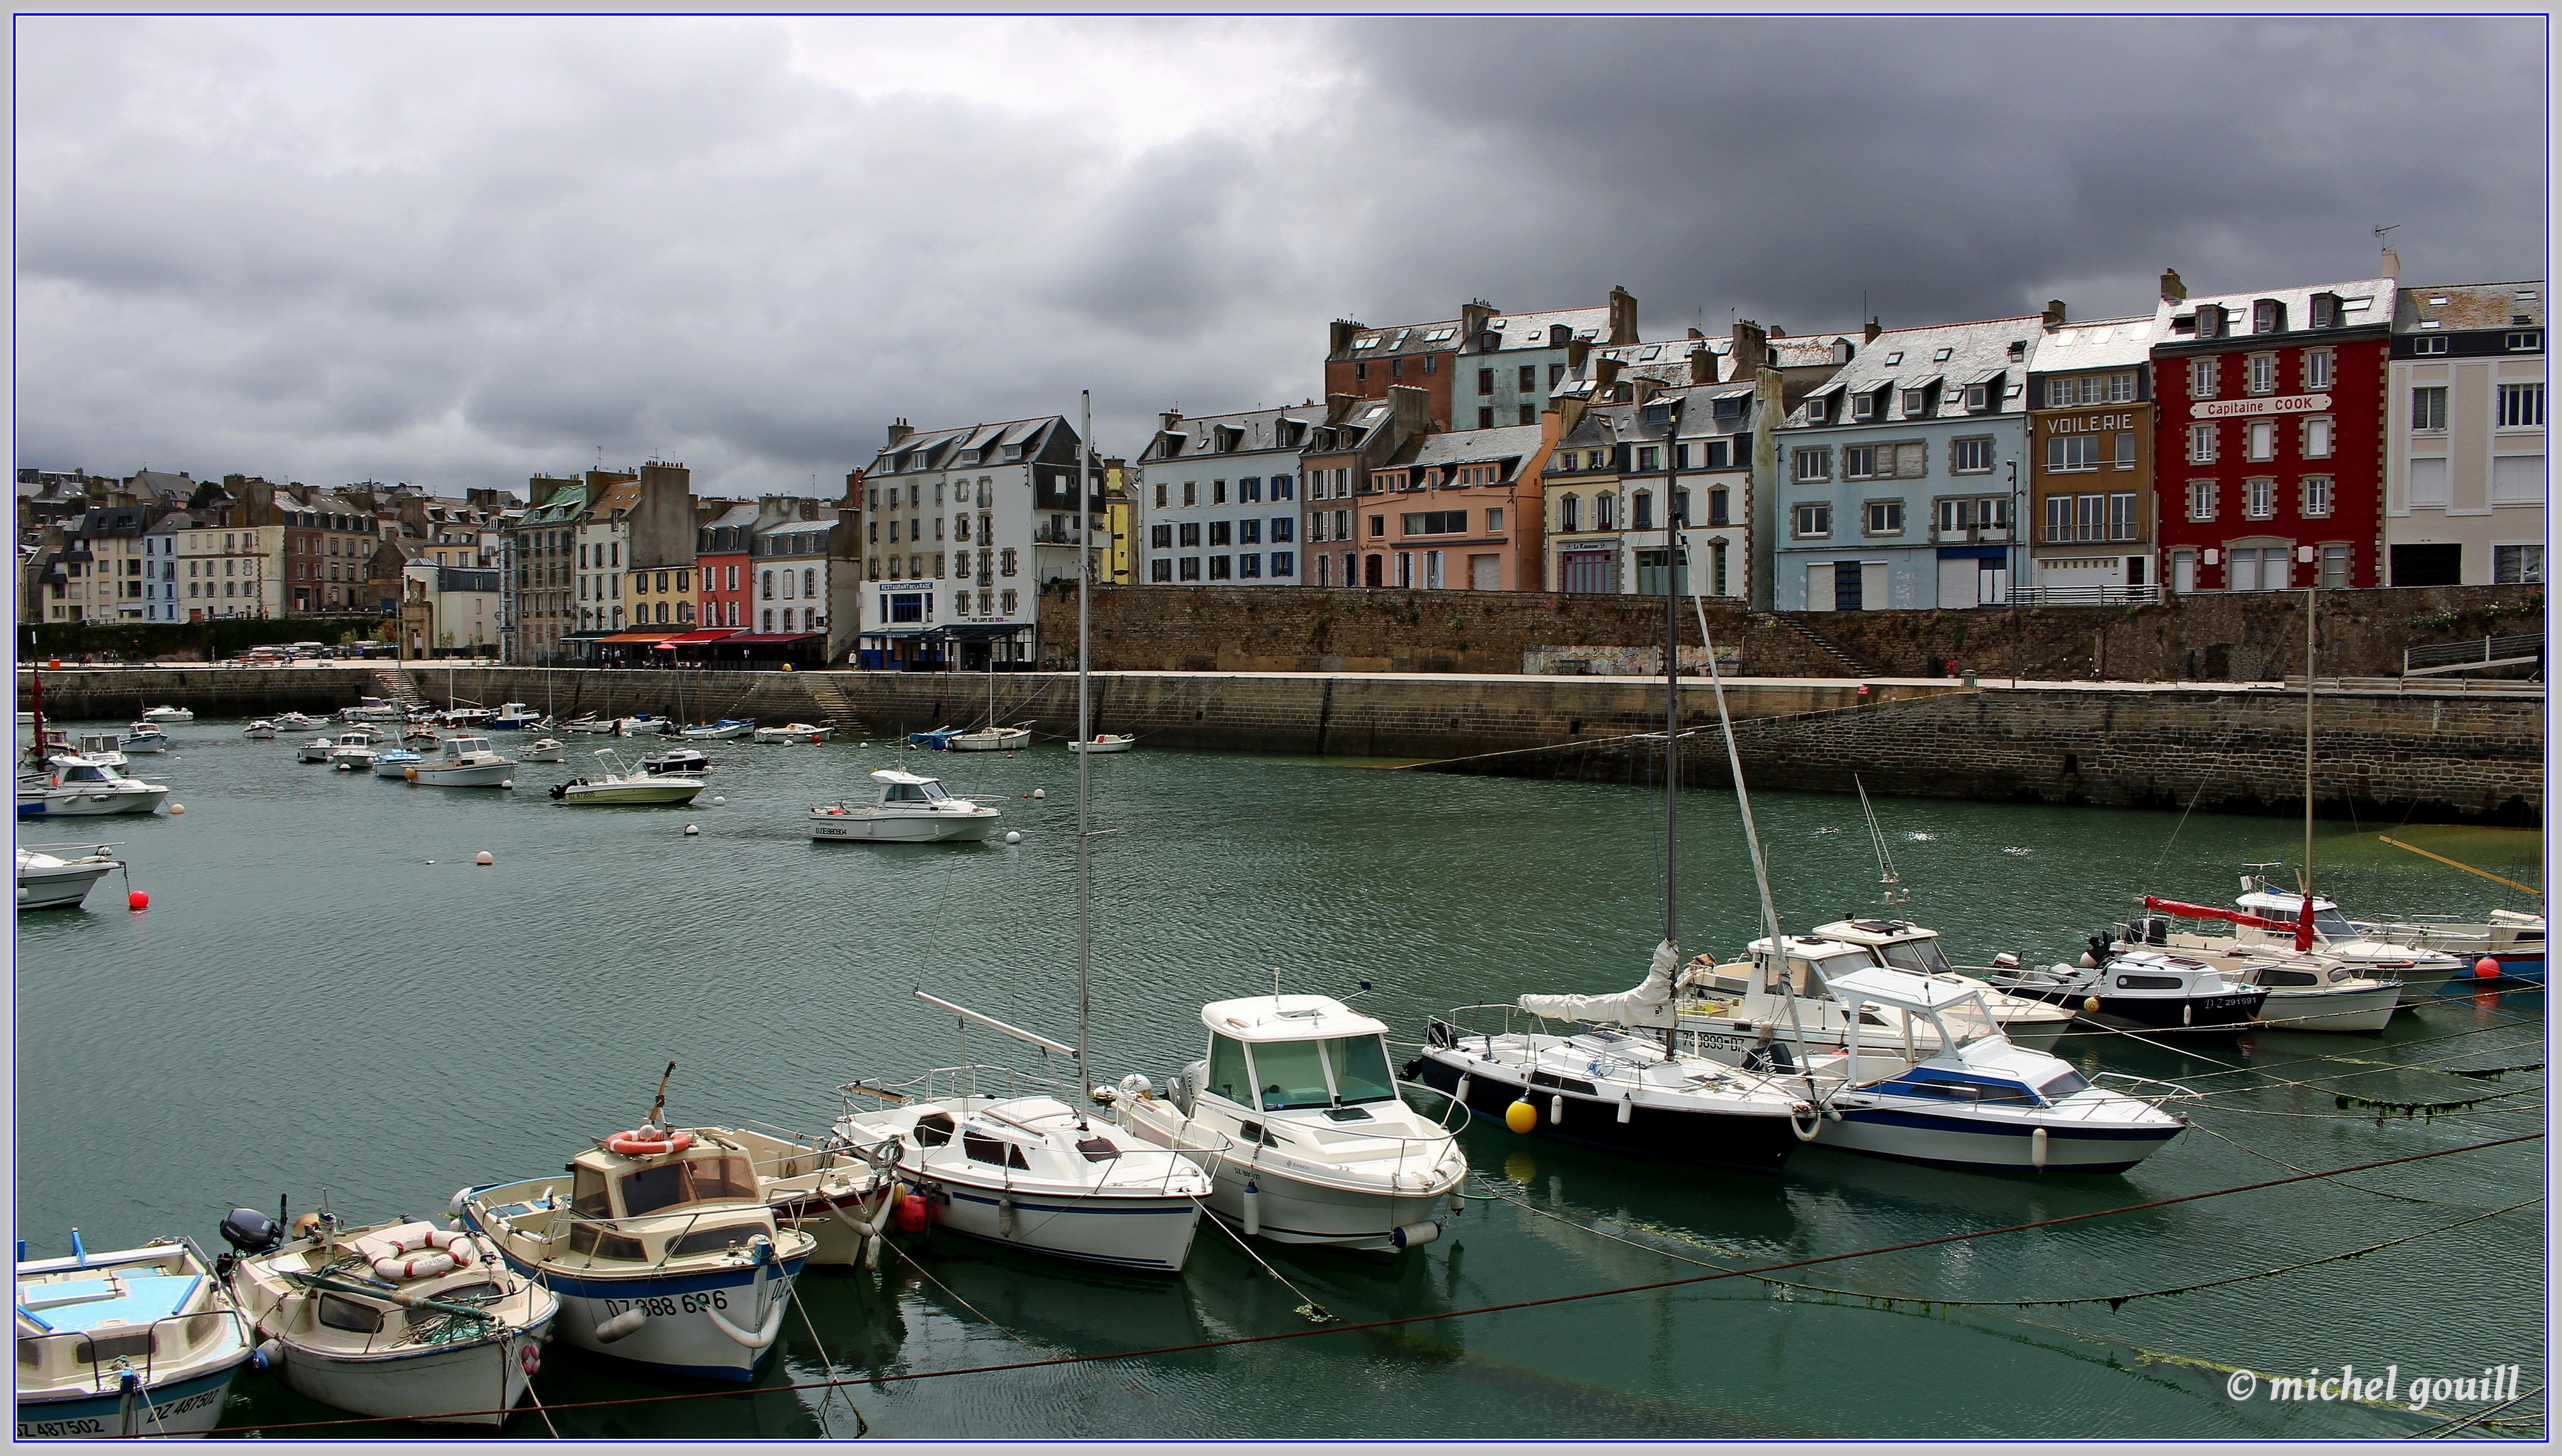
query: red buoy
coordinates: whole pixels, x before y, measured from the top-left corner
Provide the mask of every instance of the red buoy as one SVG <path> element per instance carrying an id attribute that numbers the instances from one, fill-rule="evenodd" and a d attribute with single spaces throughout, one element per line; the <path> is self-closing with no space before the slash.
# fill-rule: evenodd
<path id="1" fill-rule="evenodd" d="M 2495 959 L 2485 956 L 2475 963 L 2472 974 L 2478 979 L 2496 979 L 2500 974 L 2498 964 Z"/>
<path id="2" fill-rule="evenodd" d="M 927 1226 L 929 1219 L 929 1210 L 923 1197 L 910 1194 L 900 1198 L 893 1211 L 892 1224 L 896 1231 L 903 1233 L 921 1233 Z"/>
<path id="3" fill-rule="evenodd" d="M 140 911 L 147 910 L 149 903 L 148 893 L 137 890 L 127 892 L 128 908 L 134 911 Z"/>

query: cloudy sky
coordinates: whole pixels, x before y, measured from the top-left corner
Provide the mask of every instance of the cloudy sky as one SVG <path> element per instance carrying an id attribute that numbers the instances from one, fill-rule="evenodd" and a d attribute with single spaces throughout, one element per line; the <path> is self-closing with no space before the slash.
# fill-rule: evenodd
<path id="1" fill-rule="evenodd" d="M 1328 319 L 1442 319 L 1473 295 L 1515 310 L 1597 303 L 1614 283 L 1636 292 L 1648 338 L 1751 316 L 1798 332 L 1853 324 L 1862 301 L 1892 325 L 2026 311 L 2061 296 L 2077 318 L 2147 309 L 2164 266 L 2206 290 L 2371 275 L 2384 223 L 2414 283 L 2535 276 L 2544 252 L 2543 20 L 2403 20 L 20 19 L 17 23 L 17 451 L 20 465 L 415 480 L 443 492 L 654 455 L 688 461 L 703 493 L 833 489 L 900 415 L 923 427 L 1065 411 L 1091 387 L 1106 451 L 1132 450 L 1156 410 L 1207 413 L 1316 395 Z"/>

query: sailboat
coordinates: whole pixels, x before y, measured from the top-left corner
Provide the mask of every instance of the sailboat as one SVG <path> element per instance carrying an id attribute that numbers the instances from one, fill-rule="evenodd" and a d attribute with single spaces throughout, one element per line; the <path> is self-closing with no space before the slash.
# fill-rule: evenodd
<path id="1" fill-rule="evenodd" d="M 849 1144 L 894 1146 L 898 1176 L 923 1200 L 931 1220 L 967 1236 L 1074 1260 L 1170 1274 L 1184 1268 L 1212 1180 L 1190 1157 L 1146 1142 L 1112 1121 L 1090 1114 L 1090 899 L 1088 775 L 1080 758 L 1077 805 L 1077 1040 L 1073 1047 L 917 990 L 916 997 L 957 1016 L 964 1064 L 928 1073 L 912 1091 L 859 1081 L 839 1088 L 848 1105 L 833 1131 Z M 966 1038 L 973 1023 L 1072 1059 L 1078 1081 L 1071 1101 L 1023 1087 L 1012 1072 L 969 1065 Z M 1089 670 L 1091 528 L 1080 532 L 1079 724 L 1086 722 Z M 1088 493 L 1087 445 L 1080 441 L 1080 496 Z M 856 1097 L 868 1098 L 872 1107 L 857 1110 Z M 1089 397 L 1084 440 L 1091 438 Z"/>

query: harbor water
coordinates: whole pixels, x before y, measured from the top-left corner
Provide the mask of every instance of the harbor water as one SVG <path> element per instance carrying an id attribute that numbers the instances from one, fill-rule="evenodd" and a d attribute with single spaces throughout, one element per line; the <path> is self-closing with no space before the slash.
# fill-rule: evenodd
<path id="1" fill-rule="evenodd" d="M 1382 1257 L 1239 1244 L 1205 1225 L 1180 1279 L 1095 1272 L 940 1237 L 871 1272 L 815 1270 L 758 1386 L 709 1390 L 553 1346 L 513 1435 L 936 1437 L 2356 1437 L 2416 1433 L 2484 1403 L 2235 1398 L 2239 1372 L 2468 1377 L 2515 1364 L 2526 1391 L 2544 1382 L 2542 1141 L 1750 1277 L 1251 1344 L 1217 1343 L 1311 1331 L 1303 1299 L 1352 1326 L 1641 1286 L 2104 1210 L 2543 1131 L 2542 1071 L 2544 1061 L 2542 993 L 2467 988 L 2436 997 L 2377 1036 L 2263 1032 L 2165 1049 L 2103 1033 L 2066 1039 L 2075 1064 L 2191 1082 L 2191 1130 L 2125 1176 L 1983 1176 L 1802 1148 L 1776 1178 L 1638 1162 L 1475 1126 L 1463 1138 L 1480 1195 L 1438 1243 Z M 706 796 L 687 809 L 565 808 L 544 791 L 597 763 L 574 737 L 570 765 L 523 765 L 515 790 L 437 790 L 295 762 L 292 737 L 255 742 L 212 720 L 172 728 L 174 755 L 135 757 L 185 815 L 19 824 L 25 844 L 116 842 L 150 908 L 129 913 L 111 876 L 84 910 L 33 914 L 17 926 L 17 1211 L 31 1257 L 183 1234 L 208 1247 L 227 1208 L 329 1205 L 349 1221 L 439 1215 L 458 1186 L 547 1174 L 592 1139 L 640 1122 L 671 1057 L 670 1117 L 694 1125 L 754 1120 L 822 1132 L 852 1078 L 903 1079 L 963 1059 L 953 1020 L 910 996 L 919 987 L 1067 1041 L 1074 1033 L 1074 759 L 1053 742 L 1010 756 L 716 741 Z M 1168 1074 L 1200 1052 L 1202 1001 L 1273 991 L 1350 995 L 1411 1044 L 1431 1012 L 1538 992 L 1618 992 L 1642 980 L 1662 922 L 1662 794 L 1637 787 L 1406 774 L 1378 764 L 1148 749 L 1092 763 L 1096 1078 Z M 2283 819 L 1881 799 L 1876 810 L 1909 897 L 1892 911 L 1940 929 L 1958 962 L 2070 960 L 2143 893 L 2229 904 L 2246 862 L 2300 859 L 2299 827 Z M 2531 901 L 2376 839 L 2380 830 L 2528 884 L 2540 882 L 2538 837 L 2517 831 L 2324 822 L 2316 884 L 2354 916 L 2472 913 Z M 1754 800 L 1787 928 L 1886 908 L 1857 799 L 1773 794 Z M 902 761 L 1003 808 L 1000 838 L 978 846 L 812 843 L 803 815 Z M 1731 795 L 1700 790 L 1680 804 L 1682 944 L 1731 957 L 1757 931 L 1751 876 Z M 343 1418 L 269 1381 L 241 1381 L 222 1425 L 280 1436 L 420 1434 Z M 1073 1076 L 982 1030 L 968 1055 Z M 937 1373 L 1143 1351 L 1173 1352 L 974 1373 Z M 2368 1102 L 2474 1105 L 2380 1116 Z M 839 1393 L 778 1388 L 855 1376 Z"/>

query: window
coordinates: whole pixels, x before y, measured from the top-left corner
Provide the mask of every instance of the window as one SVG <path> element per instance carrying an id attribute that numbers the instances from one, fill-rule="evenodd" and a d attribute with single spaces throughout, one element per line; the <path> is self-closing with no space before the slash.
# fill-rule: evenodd
<path id="1" fill-rule="evenodd" d="M 1268 539 L 1274 543 L 1285 543 L 1294 540 L 1295 517 L 1284 516 L 1270 518 Z"/>
<path id="2" fill-rule="evenodd" d="M 1173 548 L 1174 526 L 1170 523 L 1159 523 L 1151 526 L 1151 548 L 1160 550 Z"/>
<path id="3" fill-rule="evenodd" d="M 2138 496 L 2133 492 L 2114 492 L 2107 497 L 2107 520 L 2106 539 L 2113 541 L 2131 541 L 2139 538 L 2136 508 Z"/>
<path id="4" fill-rule="evenodd" d="M 1827 398 L 1815 398 L 1806 401 L 1803 406 L 1806 423 L 1810 425 L 1821 425 L 1829 422 L 1831 401 Z"/>
<path id="5" fill-rule="evenodd" d="M 2210 423 L 2191 424 L 2189 431 L 2188 459 L 2190 463 L 2213 463 L 2218 457 L 2217 427 Z"/>
<path id="6" fill-rule="evenodd" d="M 1794 478 L 1801 481 L 1823 480 L 1830 478 L 1830 452 L 1823 448 L 1797 450 L 1793 455 Z"/>
<path id="7" fill-rule="evenodd" d="M 1192 506 L 1198 504 L 1198 489 L 1197 482 L 1191 481 L 1185 481 L 1183 487 L 1183 499 L 1182 503 L 1186 506 Z"/>
<path id="8" fill-rule="evenodd" d="M 2277 356 L 2270 354 L 2255 354 L 2248 357 L 2246 371 L 2246 389 L 2249 394 L 2264 395 L 2275 392 L 2277 377 Z"/>
<path id="9" fill-rule="evenodd" d="M 1373 539 L 1383 538 L 1385 516 L 1374 514 L 1368 517 L 1369 535 Z"/>
<path id="10" fill-rule="evenodd" d="M 1490 395 L 1495 393 L 1495 370 L 1488 368 L 1482 368 L 1477 371 L 1477 393 L 1481 395 Z"/>
<path id="11" fill-rule="evenodd" d="M 2497 424 L 2501 429 L 2539 427 L 2545 424 L 2544 400 L 2545 386 L 2540 381 L 2532 383 L 2504 384 L 2499 386 Z"/>
<path id="12" fill-rule="evenodd" d="M 2244 483 L 2246 519 L 2263 520 L 2272 518 L 2275 512 L 2276 482 L 2274 477 L 2249 477 Z"/>
<path id="13" fill-rule="evenodd" d="M 2308 391 L 2325 391 L 2331 386 L 2334 354 L 2329 348 L 2306 350 L 2303 356 L 2302 371 L 2304 388 Z"/>
<path id="14" fill-rule="evenodd" d="M 1487 512 L 1486 531 L 1491 534 L 1501 533 L 1504 529 L 1504 509 L 1500 507 L 1490 507 Z M 1276 541 L 1287 537 L 1276 536 Z"/>
<path id="15" fill-rule="evenodd" d="M 1223 554 L 1208 557 L 1208 576 L 1210 580 L 1228 580 L 1231 576 L 1231 557 Z"/>
<path id="16" fill-rule="evenodd" d="M 1617 499 L 1614 495 L 1605 493 L 1594 496 L 1594 529 L 1599 530 L 1611 530 L 1617 527 L 1616 509 Z"/>
<path id="17" fill-rule="evenodd" d="M 2045 538 L 2050 542 L 2068 542 L 2072 540 L 2073 496 L 2059 493 L 2046 496 Z"/>
<path id="18" fill-rule="evenodd" d="M 1402 533 L 1407 536 L 1434 534 L 1464 534 L 1467 529 L 1467 511 L 1463 510 L 1404 513 L 1402 519 Z"/>
<path id="19" fill-rule="evenodd" d="M 2053 436 L 2048 440 L 2047 468 L 2051 471 L 2076 471 L 2095 470 L 2099 467 L 2098 441 L 2094 436 Z"/>
<path id="20" fill-rule="evenodd" d="M 1287 474 L 1277 474 L 1269 478 L 1270 499 L 1276 502 L 1294 499 L 1294 478 Z"/>
<path id="21" fill-rule="evenodd" d="M 2510 352 L 2534 352 L 2541 348 L 2541 336 L 2538 330 L 2511 332 L 2505 335 L 2504 347 Z"/>
<path id="22" fill-rule="evenodd" d="M 1237 558 L 1238 568 L 1237 573 L 1240 578 L 1261 578 L 1261 555 L 1257 553 L 1242 553 Z"/>
<path id="23" fill-rule="evenodd" d="M 2210 522 L 2217 519 L 2217 482 L 2210 480 L 2193 480 L 2188 483 L 2188 500 L 2187 519 L 2193 522 Z"/>
<path id="24" fill-rule="evenodd" d="M 1222 505 L 1227 503 L 1227 482 L 1223 479 L 1214 479 L 1211 483 L 1211 496 L 1210 503 L 1214 505 Z"/>
<path id="25" fill-rule="evenodd" d="M 2302 454 L 2309 458 L 2326 458 L 2332 454 L 2333 422 L 2329 417 L 2312 417 L 2303 422 L 2301 446 Z"/>
<path id="26" fill-rule="evenodd" d="M 1237 498 L 1240 503 L 1259 503 L 1262 499 L 1262 480 L 1258 477 L 1244 477 L 1237 482 Z"/>
<path id="27" fill-rule="evenodd" d="M 1843 454 L 1843 472 L 1846 479 L 1872 478 L 1880 473 L 1877 467 L 1879 449 L 1874 446 L 1845 447 Z M 1889 467 L 1887 473 L 1892 474 L 1891 457 L 1891 448 L 1889 448 Z"/>
<path id="28" fill-rule="evenodd" d="M 1854 421 L 1865 421 L 1873 418 L 1881 411 L 1882 392 L 1864 392 L 1852 398 L 1852 417 Z"/>
<path id="29" fill-rule="evenodd" d="M 1477 413 L 1477 429 L 1490 429 L 1495 428 L 1494 411 L 1493 407 L 1481 407 Z"/>
<path id="30" fill-rule="evenodd" d="M 1003 575 L 1009 576 L 1016 574 L 1016 548 L 1005 548 L 1001 553 L 1001 571 Z"/>
<path id="31" fill-rule="evenodd" d="M 1538 389 L 1537 365 L 1521 365 L 1517 372 L 1517 387 L 1525 392 Z"/>
<path id="32" fill-rule="evenodd" d="M 1907 418 L 1918 418 L 1925 413 L 1928 391 L 1924 389 L 1909 389 L 1901 392 L 1901 404 L 1902 414 Z"/>
<path id="33" fill-rule="evenodd" d="M 1953 441 L 1951 445 L 1951 470 L 1955 473 L 1988 473 L 1994 468 L 1993 444 L 1991 438 L 1970 438 Z M 1909 470 L 1899 469 L 1899 474 L 1918 475 L 1923 472 L 1919 467 Z"/>
<path id="34" fill-rule="evenodd" d="M 1154 488 L 1154 503 L 1156 507 L 1162 509 L 1167 507 L 1169 502 L 1168 482 L 1158 481 Z M 966 539 L 966 517 L 963 521 L 963 534 L 960 539 Z"/>
<path id="35" fill-rule="evenodd" d="M 1518 424 L 1522 426 L 1534 426 L 1538 424 L 1538 411 L 1536 406 L 1532 404 L 1524 404 L 1519 407 L 1518 414 Z"/>
<path id="36" fill-rule="evenodd" d="M 1208 546 L 1226 546 L 1231 544 L 1231 523 L 1224 520 L 1208 522 Z"/>
<path id="37" fill-rule="evenodd" d="M 1580 531 L 1580 498 L 1572 493 L 1567 493 L 1558 500 L 1558 530 L 1562 533 L 1571 533 Z"/>
<path id="38" fill-rule="evenodd" d="M 2497 455 L 2492 460 L 2490 500 L 2494 504 L 2544 504 L 2546 490 L 2545 455 Z"/>
<path id="39" fill-rule="evenodd" d="M 1293 576 L 1295 568 L 1295 552 L 1277 551 L 1270 553 L 1270 576 L 1277 578 Z"/>
<path id="40" fill-rule="evenodd" d="M 2540 544 L 2496 545 L 2492 548 L 2493 583 L 2502 585 L 2539 584 L 2543 582 L 2544 547 Z"/>
<path id="41" fill-rule="evenodd" d="M 1548 368 L 1548 383 L 1552 389 L 1564 378 L 1566 366 L 1560 363 L 1552 363 Z"/>
<path id="42" fill-rule="evenodd" d="M 775 596 L 775 573 L 770 569 L 762 572 L 760 598 L 764 600 L 772 600 Z"/>
<path id="43" fill-rule="evenodd" d="M 2274 421 L 2252 421 L 2245 426 L 2245 459 L 2258 461 L 2274 459 L 2276 455 L 2276 425 Z"/>
<path id="44" fill-rule="evenodd" d="M 2447 413 L 2448 389 L 2443 386 L 2413 388 L 2412 395 L 2411 429 L 2418 432 L 2439 432 L 2447 429 Z"/>
<path id="45" fill-rule="evenodd" d="M 2218 389 L 2218 360 L 2211 358 L 2191 359 L 2188 372 L 2190 397 L 2202 399 L 2215 397 Z"/>
<path id="46" fill-rule="evenodd" d="M 1830 523 L 1830 506 L 1828 502 L 1804 502 L 1795 507 L 1793 519 L 1794 534 L 1799 537 L 1825 537 L 1829 535 Z"/>
<path id="47" fill-rule="evenodd" d="M 2307 518 L 2325 518 L 2333 513 L 2333 478 L 2326 475 L 2308 475 L 2301 479 L 2301 513 Z"/>
<path id="48" fill-rule="evenodd" d="M 2432 355 L 2445 354 L 2450 351 L 2451 341 L 2446 335 L 2422 335 L 2412 339 L 2412 352 L 2417 355 Z"/>
<path id="49" fill-rule="evenodd" d="M 1173 579 L 1173 570 L 1174 564 L 1172 558 L 1153 558 L 1150 564 L 1150 579 L 1152 583 L 1171 583 Z"/>
<path id="50" fill-rule="evenodd" d="M 1880 500 L 1866 502 L 1864 514 L 1864 530 L 1870 535 L 1899 534 L 1904 530 L 1905 506 L 1903 500 Z"/>
<path id="51" fill-rule="evenodd" d="M 1184 547 L 1198 547 L 1201 543 L 1201 528 L 1199 522 L 1184 522 L 1179 524 L 1180 545 Z"/>

